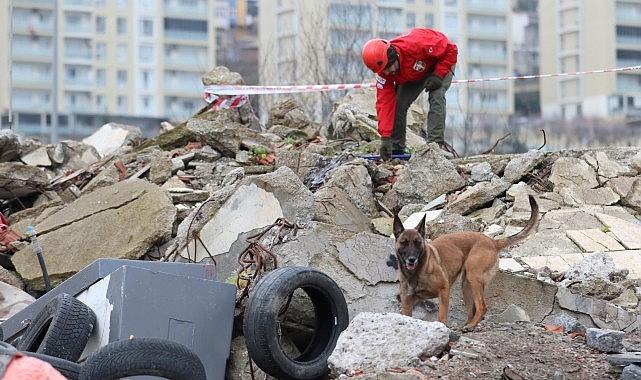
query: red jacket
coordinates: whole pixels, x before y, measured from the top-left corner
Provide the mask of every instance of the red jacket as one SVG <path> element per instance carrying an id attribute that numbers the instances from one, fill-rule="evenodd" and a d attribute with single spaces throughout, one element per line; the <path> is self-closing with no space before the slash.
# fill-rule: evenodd
<path id="1" fill-rule="evenodd" d="M 393 129 L 396 106 L 396 97 L 395 84 L 401 85 L 408 82 L 413 82 L 424 78 L 433 72 L 441 78 L 448 74 L 457 61 L 458 50 L 456 45 L 450 41 L 444 34 L 435 30 L 426 28 L 415 28 L 405 34 L 395 38 L 390 41 L 397 51 L 400 68 L 396 75 L 390 75 L 380 74 L 376 76 L 377 86 L 376 107 L 378 119 L 378 132 L 383 137 L 390 137 Z"/>

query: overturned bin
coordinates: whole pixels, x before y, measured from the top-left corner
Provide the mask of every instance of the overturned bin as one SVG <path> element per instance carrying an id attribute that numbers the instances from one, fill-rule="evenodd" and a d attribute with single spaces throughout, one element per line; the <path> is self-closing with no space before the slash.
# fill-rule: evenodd
<path id="1" fill-rule="evenodd" d="M 195 264 L 109 259 L 99 259 L 58 286 L 0 325 L 5 342 L 16 343 L 34 318 L 50 300 L 63 293 L 73 296 L 93 310 L 96 316 L 96 325 L 82 354 L 80 361 L 110 343 L 136 337 L 162 338 L 185 345 L 196 353 L 205 367 L 207 378 L 214 379 L 224 378 L 226 363 L 230 350 L 236 291 L 235 286 L 215 281 L 215 266 L 208 264 Z"/>

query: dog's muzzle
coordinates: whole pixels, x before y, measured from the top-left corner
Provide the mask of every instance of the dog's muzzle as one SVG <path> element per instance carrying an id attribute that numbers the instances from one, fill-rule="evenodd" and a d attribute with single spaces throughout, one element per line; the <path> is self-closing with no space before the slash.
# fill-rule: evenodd
<path id="1" fill-rule="evenodd" d="M 406 268 L 409 270 L 413 270 L 416 268 L 418 260 L 418 258 L 414 256 L 410 256 L 405 260 Z"/>

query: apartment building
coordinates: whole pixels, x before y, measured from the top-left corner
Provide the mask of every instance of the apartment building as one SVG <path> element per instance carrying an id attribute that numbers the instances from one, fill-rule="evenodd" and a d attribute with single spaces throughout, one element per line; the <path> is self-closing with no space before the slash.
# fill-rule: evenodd
<path id="1" fill-rule="evenodd" d="M 9 29 L 9 2 L 2 2 L 0 13 L 0 50 L 0 96 L 1 123 L 7 125 L 10 99 L 13 112 L 13 127 L 17 132 L 47 140 L 50 135 L 54 96 L 57 96 L 58 132 L 60 138 L 77 138 L 88 135 L 103 123 L 111 121 L 127 122 L 141 126 L 146 134 L 156 133 L 161 120 L 181 121 L 203 106 L 201 75 L 215 65 L 215 23 L 214 0 L 58 0 L 57 8 L 52 0 L 13 0 L 12 30 Z M 53 73 L 57 71 L 57 92 L 53 93 Z M 57 60 L 53 59 L 55 38 L 57 42 Z"/>
<path id="2" fill-rule="evenodd" d="M 545 26 L 540 29 L 541 53 L 541 71 L 545 73 L 584 71 L 609 68 L 635 66 L 641 64 L 641 0 L 631 0 L 593 1 L 589 0 L 540 0 L 539 12 L 540 24 Z M 641 115 L 641 71 L 611 73 L 548 79 L 541 79 L 541 95 L 543 117 L 571 119 L 578 116 L 595 117 L 624 117 Z"/>
<path id="3" fill-rule="evenodd" d="M 259 11 L 261 84 L 305 84 L 320 80 L 329 83 L 346 83 L 373 79 L 362 63 L 360 56 L 362 44 L 371 37 L 392 38 L 414 27 L 434 27 L 446 33 L 459 46 L 459 62 L 456 69 L 456 78 L 473 78 L 503 76 L 513 73 L 513 62 L 511 34 L 511 1 L 505 0 L 321 0 L 315 1 L 293 0 L 263 0 Z M 514 90 L 511 82 L 487 84 L 453 85 L 447 93 L 449 125 L 469 122 L 471 114 L 477 119 L 507 119 L 514 111 Z M 326 115 L 332 105 L 325 102 L 314 108 Z M 334 94 L 340 97 L 345 92 Z"/>

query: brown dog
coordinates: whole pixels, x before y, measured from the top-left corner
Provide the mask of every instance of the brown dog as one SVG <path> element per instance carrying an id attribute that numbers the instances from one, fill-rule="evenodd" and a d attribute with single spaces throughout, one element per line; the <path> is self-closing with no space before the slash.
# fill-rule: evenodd
<path id="1" fill-rule="evenodd" d="M 425 216 L 415 229 L 405 229 L 397 215 L 394 220 L 394 233 L 396 240 L 396 253 L 400 271 L 400 280 L 401 314 L 411 316 L 415 303 L 420 300 L 438 297 L 439 301 L 438 320 L 447 325 L 450 288 L 462 272 L 462 291 L 468 317 L 462 331 L 472 331 L 481 320 L 487 311 L 484 294 L 485 289 L 496 273 L 499 251 L 526 238 L 537 227 L 539 219 L 539 210 L 535 199 L 530 194 L 531 215 L 524 229 L 515 235 L 502 239 L 493 239 L 481 233 L 475 232 L 460 232 L 443 235 L 431 242 L 425 240 Z"/>

